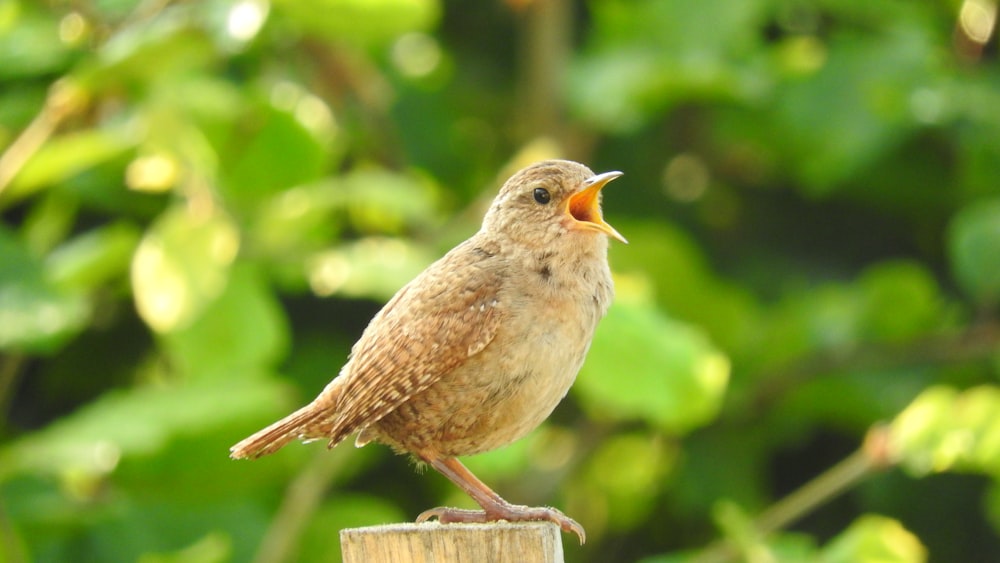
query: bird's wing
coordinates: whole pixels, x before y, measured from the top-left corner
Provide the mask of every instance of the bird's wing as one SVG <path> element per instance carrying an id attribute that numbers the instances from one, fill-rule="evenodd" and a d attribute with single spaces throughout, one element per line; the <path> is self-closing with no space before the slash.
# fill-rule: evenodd
<path id="1" fill-rule="evenodd" d="M 328 437 L 332 446 L 354 431 L 367 427 L 391 412 L 411 397 L 421 392 L 481 351 L 494 339 L 506 309 L 498 297 L 504 281 L 503 268 L 497 268 L 493 254 L 474 247 L 462 252 L 459 246 L 403 288 L 373 319 L 359 341 L 355 345 L 340 388 L 335 418 Z"/>

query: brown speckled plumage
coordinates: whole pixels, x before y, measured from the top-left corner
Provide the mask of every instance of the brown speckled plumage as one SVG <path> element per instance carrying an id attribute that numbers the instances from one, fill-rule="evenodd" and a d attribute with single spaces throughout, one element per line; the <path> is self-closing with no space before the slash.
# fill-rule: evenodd
<path id="1" fill-rule="evenodd" d="M 355 432 L 359 446 L 375 440 L 412 454 L 436 468 L 475 498 L 485 509 L 479 512 L 440 508 L 425 512 L 421 519 L 437 516 L 443 521 L 552 520 L 583 538 L 583 528 L 555 509 L 510 505 L 472 476 L 454 457 L 493 450 L 517 440 L 539 425 L 565 395 L 582 365 L 596 325 L 611 303 L 613 288 L 607 261 L 607 235 L 625 240 L 600 218 L 599 189 L 621 173 L 594 175 L 587 167 L 571 161 L 545 161 L 521 170 L 505 183 L 485 216 L 482 228 L 402 288 L 370 322 L 340 373 L 310 404 L 237 444 L 230 450 L 233 458 L 252 458 L 271 453 L 294 439 L 326 439 L 330 448 Z M 538 188 L 546 190 L 551 200 L 542 204 L 535 198 Z"/>

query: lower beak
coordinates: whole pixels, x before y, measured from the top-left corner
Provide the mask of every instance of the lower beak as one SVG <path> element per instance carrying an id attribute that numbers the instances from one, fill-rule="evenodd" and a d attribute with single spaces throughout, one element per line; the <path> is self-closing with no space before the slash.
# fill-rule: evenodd
<path id="1" fill-rule="evenodd" d="M 603 220 L 600 204 L 600 192 L 605 185 L 616 178 L 622 176 L 623 172 L 613 171 L 596 175 L 585 180 L 581 190 L 571 195 L 568 199 L 567 213 L 573 218 L 579 227 L 596 230 L 627 244 L 627 240 L 610 225 Z"/>

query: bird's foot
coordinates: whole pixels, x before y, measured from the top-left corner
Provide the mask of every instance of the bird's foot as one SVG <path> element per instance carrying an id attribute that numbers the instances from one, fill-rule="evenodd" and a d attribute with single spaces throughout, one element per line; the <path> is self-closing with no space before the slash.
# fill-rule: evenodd
<path id="1" fill-rule="evenodd" d="M 424 522 L 436 517 L 442 523 L 483 523 L 503 520 L 511 522 L 538 521 L 546 521 L 556 523 L 564 532 L 577 534 L 581 545 L 585 543 L 586 535 L 581 525 L 558 510 L 550 507 L 532 507 L 509 504 L 499 504 L 487 510 L 470 510 L 446 507 L 436 507 L 423 512 L 417 517 L 417 522 Z"/>

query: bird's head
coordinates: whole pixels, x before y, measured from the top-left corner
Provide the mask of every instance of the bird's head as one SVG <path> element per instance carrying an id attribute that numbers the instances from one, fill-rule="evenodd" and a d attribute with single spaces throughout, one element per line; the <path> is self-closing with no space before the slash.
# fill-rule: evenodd
<path id="1" fill-rule="evenodd" d="M 627 244 L 627 240 L 603 219 L 601 208 L 601 190 L 610 181 L 623 174 L 616 171 L 596 175 L 584 165 L 567 160 L 549 160 L 534 164 L 519 171 L 506 181 L 487 213 L 483 223 L 484 230 L 504 235 L 528 243 L 546 244 L 558 237 L 569 235 L 606 235 Z"/>

